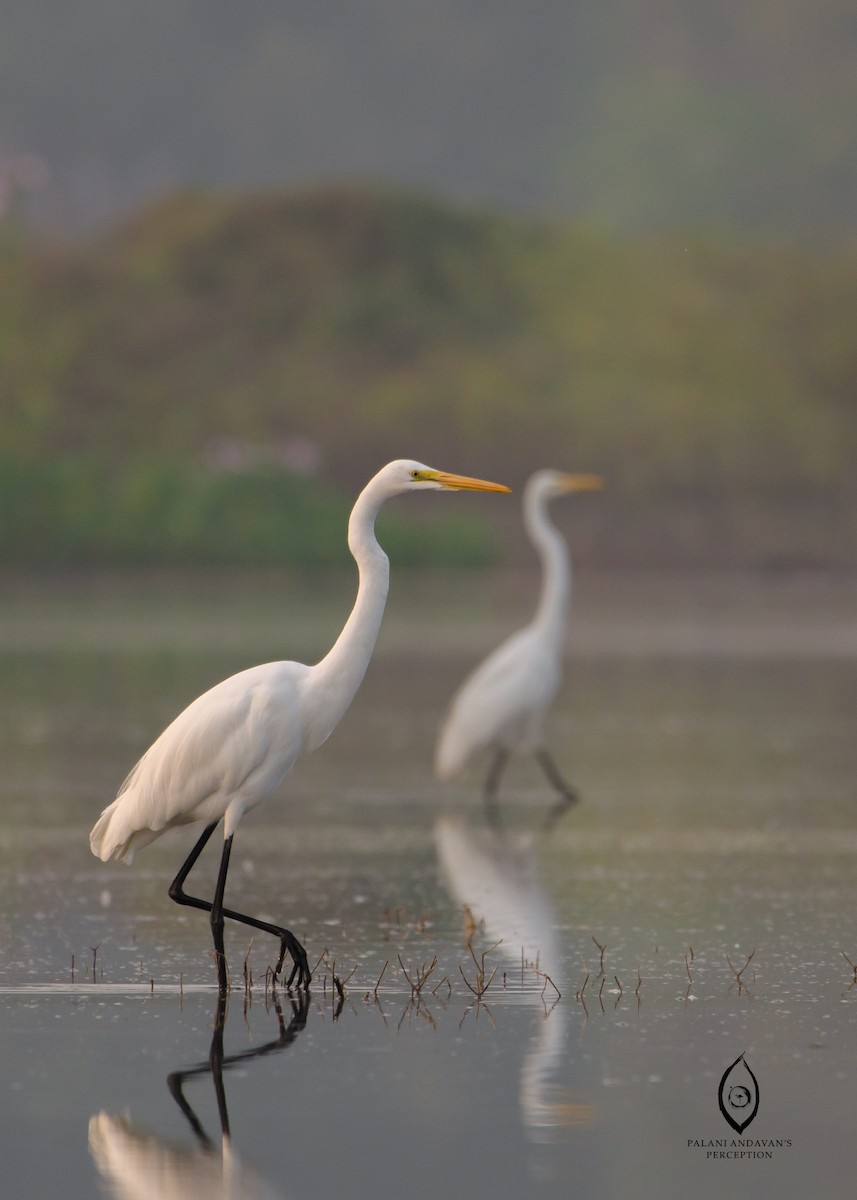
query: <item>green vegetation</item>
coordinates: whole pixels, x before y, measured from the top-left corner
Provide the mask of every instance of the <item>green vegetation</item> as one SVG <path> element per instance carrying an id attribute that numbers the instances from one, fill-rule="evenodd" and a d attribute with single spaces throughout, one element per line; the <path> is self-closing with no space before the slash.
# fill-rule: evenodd
<path id="1" fill-rule="evenodd" d="M 43 463 L 0 459 L 0 501 L 5 518 L 0 527 L 0 554 L 5 562 L 30 565 L 161 564 L 293 564 L 310 567 L 340 566 L 349 561 L 345 534 L 351 502 L 328 487 L 269 467 L 239 472 L 218 472 L 166 462 L 140 462 L 121 475 L 112 475 L 101 463 L 74 458 Z M 395 562 L 404 565 L 480 566 L 497 560 L 499 539 L 489 527 L 465 516 L 452 521 L 413 523 L 384 514 L 379 524 L 385 547 Z"/>
<path id="2" fill-rule="evenodd" d="M 0 250 L 0 491 L 4 500 L 0 545 L 6 561 L 342 561 L 344 517 L 356 488 L 386 459 L 404 455 L 519 485 L 532 468 L 546 464 L 604 472 L 611 484 L 590 535 L 605 556 L 622 557 L 648 521 L 651 554 L 699 552 L 699 513 L 711 539 L 734 540 L 737 557 L 771 558 L 762 516 L 783 515 L 775 541 L 778 555 L 840 559 L 853 552 L 857 407 L 857 251 L 822 256 L 779 245 L 746 245 L 698 236 L 626 244 L 592 230 L 512 220 L 396 192 L 328 189 L 237 199 L 202 194 L 174 197 L 107 236 L 70 250 L 8 243 Z M 468 562 L 498 553 L 498 540 L 483 545 L 484 523 L 448 512 L 405 519 L 406 533 L 391 518 L 387 539 L 413 560 Z M 320 474 L 312 481 L 276 468 L 297 440 L 319 450 Z M 244 454 L 240 470 L 225 469 L 217 454 L 225 440 Z M 818 513 L 817 524 L 793 521 L 794 511 Z M 675 516 L 675 529 L 663 533 L 664 513 Z"/>

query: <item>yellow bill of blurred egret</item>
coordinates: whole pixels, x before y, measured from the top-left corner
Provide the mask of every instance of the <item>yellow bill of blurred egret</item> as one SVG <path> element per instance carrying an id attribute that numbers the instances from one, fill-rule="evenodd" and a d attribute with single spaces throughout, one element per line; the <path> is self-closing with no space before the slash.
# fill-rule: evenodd
<path id="1" fill-rule="evenodd" d="M 548 502 L 564 494 L 597 490 L 604 486 L 601 477 L 589 474 L 569 474 L 547 469 L 535 472 L 527 481 L 522 498 L 525 528 L 541 560 L 543 574 L 540 599 L 534 617 L 528 625 L 508 638 L 474 669 L 455 694 L 439 733 L 435 759 L 436 774 L 442 779 L 454 778 L 476 755 L 488 751 L 490 763 L 484 789 L 487 816 L 494 823 L 498 823 L 498 793 L 501 776 L 513 751 L 532 751 L 560 799 L 551 814 L 552 822 L 577 799 L 575 791 L 563 778 L 545 742 L 543 721 L 561 683 L 563 650 L 572 583 L 571 561 L 565 541 L 548 517 Z"/>
<path id="2" fill-rule="evenodd" d="M 197 698 L 169 725 L 131 771 L 114 802 L 104 810 L 90 834 L 91 851 L 103 861 L 113 858 L 130 863 L 135 853 L 173 827 L 202 821 L 204 830 L 170 886 L 169 895 L 177 903 L 209 911 L 220 991 L 228 987 L 223 931 L 225 917 L 279 937 L 280 951 L 273 978 L 278 979 L 288 952 L 293 964 L 286 986 L 308 987 L 311 976 L 304 948 L 290 930 L 224 907 L 224 893 L 234 834 L 242 816 L 277 789 L 302 753 L 314 750 L 328 738 L 348 708 L 364 676 L 376 642 L 388 592 L 389 560 L 375 537 L 375 519 L 384 501 L 402 493 L 427 490 L 509 492 L 503 485 L 439 471 L 413 460 L 397 460 L 382 468 L 361 491 L 352 510 L 348 527 L 348 545 L 360 572 L 355 605 L 337 641 L 327 655 L 314 666 L 288 661 L 266 663 L 231 676 Z M 224 823 L 224 844 L 213 901 L 190 896 L 184 890 L 185 881 L 220 820 Z"/>

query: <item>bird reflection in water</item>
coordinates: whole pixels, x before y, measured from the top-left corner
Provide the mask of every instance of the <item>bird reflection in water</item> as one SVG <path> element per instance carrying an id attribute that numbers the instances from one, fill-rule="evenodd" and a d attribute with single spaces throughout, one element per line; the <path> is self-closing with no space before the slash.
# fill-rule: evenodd
<path id="1" fill-rule="evenodd" d="M 208 1061 L 171 1073 L 166 1081 L 169 1091 L 193 1131 L 197 1145 L 190 1146 L 164 1138 L 134 1123 L 127 1114 L 115 1115 L 104 1112 L 94 1115 L 89 1122 L 89 1148 L 102 1179 L 115 1200 L 221 1200 L 282 1200 L 283 1195 L 236 1155 L 231 1136 L 223 1075 L 231 1067 L 281 1050 L 290 1045 L 306 1025 L 310 996 L 303 991 L 289 997 L 288 1022 L 276 993 L 272 999 L 278 1022 L 278 1036 L 263 1045 L 225 1057 L 223 1043 L 227 998 L 219 994 Z M 213 1081 L 221 1130 L 220 1146 L 209 1137 L 185 1094 L 185 1083 L 210 1073 Z"/>
<path id="2" fill-rule="evenodd" d="M 434 833 L 439 860 L 452 895 L 470 915 L 467 923 L 484 927 L 485 937 L 507 961 L 507 980 L 521 979 L 521 994 L 539 1009 L 541 1017 L 538 1033 L 522 1064 L 519 1096 L 522 1118 L 529 1137 L 538 1143 L 554 1139 L 559 1131 L 595 1124 L 598 1115 L 594 1106 L 579 1100 L 555 1078 L 566 1065 L 568 1007 L 553 906 L 539 876 L 535 843 L 530 840 L 515 840 L 496 827 L 473 828 L 460 818 L 445 815 L 436 821 Z"/>

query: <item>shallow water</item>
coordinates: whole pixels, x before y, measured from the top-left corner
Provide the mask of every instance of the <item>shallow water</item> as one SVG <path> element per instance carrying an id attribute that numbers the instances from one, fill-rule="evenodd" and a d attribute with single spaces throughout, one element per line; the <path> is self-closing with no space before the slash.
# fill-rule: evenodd
<path id="1" fill-rule="evenodd" d="M 306 1007 L 265 984 L 275 947 L 241 929 L 226 931 L 234 988 L 224 1020 L 218 1013 L 205 915 L 171 906 L 165 890 L 194 836 L 177 832 L 143 852 L 131 868 L 98 862 L 88 853 L 87 830 L 140 752 L 191 696 L 234 669 L 273 657 L 320 655 L 347 611 L 352 581 L 233 576 L 14 579 L 0 597 L 0 743 L 5 769 L 0 857 L 0 1147 L 5 1194 L 279 1196 L 346 1187 L 354 1195 L 655 1196 L 690 1188 L 695 1196 L 805 1196 L 853 1176 L 857 1083 L 857 951 L 852 873 L 857 849 L 857 625 L 851 580 L 593 577 L 577 596 L 568 677 L 552 721 L 552 745 L 584 799 L 547 838 L 540 832 L 549 799 L 534 763 L 514 763 L 503 788 L 503 833 L 491 833 L 481 814 L 478 771 L 445 788 L 431 778 L 432 741 L 444 704 L 470 663 L 527 612 L 531 581 L 479 575 L 395 580 L 384 631 L 363 689 L 339 731 L 270 801 L 247 818 L 237 834 L 228 894 L 234 906 L 287 923 L 304 941 L 317 976 Z M 720 1078 L 743 1052 L 756 1080 L 760 1107 L 741 1144 L 717 1106 Z M 213 890 L 216 848 L 198 867 L 199 891 Z"/>

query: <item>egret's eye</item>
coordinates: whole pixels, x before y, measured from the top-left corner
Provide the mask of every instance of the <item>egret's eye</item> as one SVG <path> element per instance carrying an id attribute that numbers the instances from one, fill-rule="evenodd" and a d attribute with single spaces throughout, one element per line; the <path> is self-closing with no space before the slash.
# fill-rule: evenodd
<path id="1" fill-rule="evenodd" d="M 420 479 L 420 471 L 415 469 L 411 471 L 411 477 L 416 480 Z"/>

